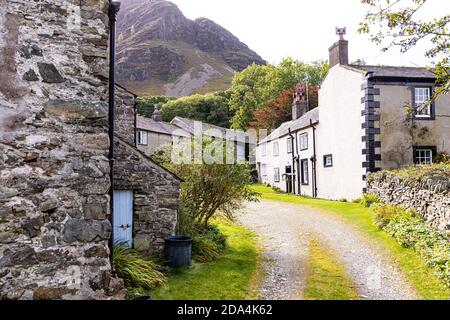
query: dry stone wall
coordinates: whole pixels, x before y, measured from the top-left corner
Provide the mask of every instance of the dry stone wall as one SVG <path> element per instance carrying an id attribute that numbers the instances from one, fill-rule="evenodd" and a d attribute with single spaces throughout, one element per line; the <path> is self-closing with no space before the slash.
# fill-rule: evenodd
<path id="1" fill-rule="evenodd" d="M 122 296 L 122 283 L 111 276 L 108 243 L 111 233 L 108 190 L 110 186 L 108 154 L 107 91 L 108 0 L 0 0 L 0 295 L 0 299 L 100 299 Z"/>
<path id="2" fill-rule="evenodd" d="M 450 176 L 443 174 L 433 174 L 427 175 L 418 179 L 402 177 L 389 172 L 380 172 L 369 176 L 368 182 L 368 192 L 376 195 L 384 202 L 395 205 L 399 205 L 407 209 L 411 208 L 423 216 L 426 223 L 440 230 L 445 233 L 450 234 Z"/>

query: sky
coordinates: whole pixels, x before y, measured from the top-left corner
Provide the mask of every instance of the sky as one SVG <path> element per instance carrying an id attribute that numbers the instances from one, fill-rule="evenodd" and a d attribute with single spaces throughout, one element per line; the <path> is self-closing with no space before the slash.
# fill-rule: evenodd
<path id="1" fill-rule="evenodd" d="M 231 32 L 270 63 L 277 63 L 284 57 L 289 56 L 307 62 L 322 59 L 328 59 L 328 48 L 339 38 L 335 33 L 335 27 L 347 27 L 347 33 L 345 37 L 349 42 L 349 58 L 351 62 L 361 58 L 368 64 L 419 66 L 429 65 L 431 61 L 423 56 L 427 46 L 419 43 L 417 47 L 406 53 L 400 53 L 399 49 L 392 49 L 387 52 L 382 53 L 379 47 L 369 41 L 368 35 L 357 34 L 358 23 L 363 20 L 367 7 L 363 6 L 359 0 L 170 0 L 178 6 L 189 19 L 204 17 L 211 19 Z M 450 13 L 450 0 L 428 0 L 421 13 L 424 18 L 437 17 Z"/>

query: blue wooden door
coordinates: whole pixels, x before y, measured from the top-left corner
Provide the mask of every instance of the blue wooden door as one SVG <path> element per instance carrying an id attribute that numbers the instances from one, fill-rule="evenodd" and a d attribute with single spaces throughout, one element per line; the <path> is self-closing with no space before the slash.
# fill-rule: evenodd
<path id="1" fill-rule="evenodd" d="M 128 247 L 132 247 L 132 237 L 133 215 L 133 191 L 114 191 L 114 225 L 113 236 L 114 244 L 119 243 Z"/>

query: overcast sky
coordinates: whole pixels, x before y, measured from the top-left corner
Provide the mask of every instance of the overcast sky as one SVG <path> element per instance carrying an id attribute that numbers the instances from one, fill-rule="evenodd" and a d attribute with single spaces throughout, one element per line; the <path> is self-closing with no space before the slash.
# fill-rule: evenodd
<path id="1" fill-rule="evenodd" d="M 424 57 L 424 46 L 422 45 L 405 54 L 401 54 L 398 50 L 392 50 L 386 53 L 381 53 L 380 49 L 370 42 L 367 35 L 361 35 L 357 33 L 358 23 L 363 20 L 366 8 L 357 0 L 170 0 L 176 3 L 186 16 L 191 19 L 202 17 L 208 18 L 223 26 L 231 32 L 270 63 L 275 63 L 284 57 L 289 56 L 305 61 L 310 61 L 320 59 L 328 59 L 328 47 L 338 39 L 335 33 L 335 26 L 347 26 L 346 39 L 350 41 L 349 48 L 350 62 L 362 58 L 369 64 L 401 65 L 412 66 L 429 64 L 429 60 Z M 424 17 L 434 16 L 439 17 L 450 12 L 450 0 L 429 0 L 421 12 Z"/>

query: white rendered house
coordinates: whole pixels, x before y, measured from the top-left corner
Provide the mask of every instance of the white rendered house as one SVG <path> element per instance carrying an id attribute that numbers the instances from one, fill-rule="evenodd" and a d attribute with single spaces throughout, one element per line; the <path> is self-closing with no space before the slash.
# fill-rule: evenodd
<path id="1" fill-rule="evenodd" d="M 301 93 L 296 94 L 293 109 L 293 120 L 284 124 L 258 143 L 256 154 L 257 167 L 260 182 L 275 186 L 287 192 L 321 198 L 354 200 L 365 192 L 367 174 L 384 169 L 396 169 L 415 164 L 425 164 L 432 163 L 438 153 L 445 152 L 450 153 L 450 95 L 441 95 L 430 104 L 424 102 L 430 99 L 437 84 L 433 73 L 424 68 L 356 65 L 348 64 L 348 42 L 342 38 L 330 48 L 330 69 L 319 90 L 319 108 L 308 111 L 306 97 Z M 407 114 L 405 106 L 409 106 L 413 114 Z"/>

